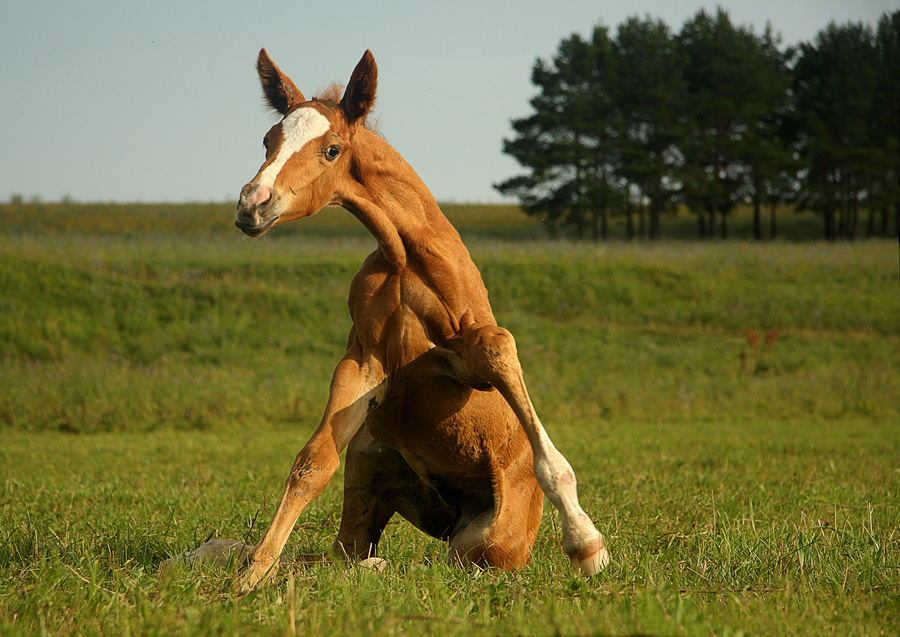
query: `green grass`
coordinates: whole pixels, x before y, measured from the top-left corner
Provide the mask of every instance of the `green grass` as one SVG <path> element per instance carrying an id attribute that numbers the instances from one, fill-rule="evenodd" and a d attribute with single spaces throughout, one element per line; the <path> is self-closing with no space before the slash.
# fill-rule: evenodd
<path id="1" fill-rule="evenodd" d="M 390 525 L 381 548 L 392 564 L 382 576 L 339 565 L 285 568 L 271 585 L 252 597 L 238 601 L 232 596 L 233 574 L 227 570 L 178 571 L 158 582 L 155 569 L 162 558 L 198 545 L 208 537 L 254 538 L 271 513 L 294 447 L 300 444 L 310 428 L 260 427 L 222 432 L 169 432 L 84 435 L 12 432 L 4 436 L 0 561 L 0 632 L 199 633 L 287 633 L 292 606 L 298 633 L 385 634 L 414 631 L 430 634 L 631 634 L 892 634 L 900 614 L 897 595 L 899 544 L 897 429 L 856 420 L 821 429 L 770 422 L 751 425 L 724 422 L 676 425 L 633 423 L 626 427 L 593 427 L 591 436 L 583 435 L 590 422 L 551 427 L 557 442 L 567 452 L 580 476 L 583 504 L 606 533 L 615 560 L 607 571 L 590 581 L 571 573 L 561 553 L 556 514 L 546 513 L 533 564 L 517 573 L 457 571 L 442 564 L 445 547 L 400 522 Z M 292 542 L 302 550 L 322 549 L 333 539 L 340 517 L 340 482 L 337 478 L 301 518 Z"/>
<path id="2" fill-rule="evenodd" d="M 458 571 L 443 564 L 445 548 L 402 521 L 391 522 L 381 547 L 392 566 L 382 575 L 334 564 L 283 569 L 271 586 L 245 599 L 234 599 L 230 570 L 179 571 L 159 581 L 158 562 L 213 537 L 256 539 L 272 513 L 293 456 L 316 425 L 348 328 L 346 287 L 372 241 L 342 229 L 342 213 L 329 213 L 250 243 L 226 228 L 231 214 L 218 207 L 97 209 L 47 207 L 45 218 L 0 212 L 0 634 L 513 634 L 896 634 L 900 613 L 900 303 L 896 243 L 881 241 L 840 244 L 665 243 L 654 245 L 553 243 L 539 240 L 507 210 L 454 208 L 489 287 L 496 316 L 515 333 L 533 398 L 552 437 L 577 470 L 583 505 L 607 536 L 614 562 L 592 581 L 571 573 L 559 546 L 558 517 L 547 506 L 532 565 L 516 573 Z M 340 521 L 340 474 L 302 516 L 290 543 L 297 550 L 321 550 L 331 543 Z"/>

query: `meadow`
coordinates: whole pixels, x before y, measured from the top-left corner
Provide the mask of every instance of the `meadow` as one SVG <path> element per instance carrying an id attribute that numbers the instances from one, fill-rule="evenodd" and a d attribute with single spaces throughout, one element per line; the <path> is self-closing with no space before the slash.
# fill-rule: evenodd
<path id="1" fill-rule="evenodd" d="M 717 634 L 896 634 L 900 616 L 900 285 L 897 242 L 748 242 L 574 243 L 545 240 L 539 224 L 509 206 L 446 206 L 482 271 L 498 321 L 515 333 L 529 388 L 546 427 L 578 473 L 583 506 L 607 537 L 614 563 L 591 580 L 571 572 L 559 547 L 558 516 L 547 506 L 532 565 L 517 572 L 460 571 L 443 564 L 445 548 L 398 519 L 390 524 L 380 550 L 391 566 L 382 574 L 340 564 L 283 568 L 271 585 L 244 599 L 234 597 L 234 569 L 180 570 L 158 577 L 159 561 L 216 537 L 256 540 L 271 515 L 293 457 L 319 420 L 331 372 L 346 343 L 348 282 L 373 244 L 343 211 L 331 210 L 249 242 L 230 227 L 232 212 L 223 206 L 0 205 L 0 610 L 0 634 Z M 299 551 L 323 550 L 340 524 L 341 474 L 300 518 L 290 545 Z"/>

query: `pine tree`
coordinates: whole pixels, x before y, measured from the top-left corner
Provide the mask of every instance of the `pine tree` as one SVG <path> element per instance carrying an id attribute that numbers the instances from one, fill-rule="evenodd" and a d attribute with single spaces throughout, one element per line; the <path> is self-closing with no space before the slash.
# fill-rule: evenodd
<path id="1" fill-rule="evenodd" d="M 590 42 L 575 34 L 562 41 L 551 62 L 538 60 L 533 68 L 531 81 L 540 91 L 531 101 L 534 112 L 531 116 L 511 122 L 517 137 L 504 141 L 503 151 L 515 158 L 528 172 L 495 185 L 500 192 L 517 196 L 526 213 L 540 217 L 551 232 L 555 233 L 564 227 L 570 227 L 578 238 L 589 235 L 594 239 L 606 236 L 608 210 L 617 193 L 614 177 L 616 157 L 613 106 L 608 87 L 614 84 L 610 44 L 605 27 L 596 27 Z"/>
<path id="2" fill-rule="evenodd" d="M 798 120 L 799 139 L 798 150 L 804 162 L 802 169 L 802 206 L 819 212 L 823 216 L 825 236 L 829 239 L 854 239 L 857 235 L 859 211 L 877 180 L 880 154 L 873 136 L 874 128 L 875 98 L 879 81 L 874 36 L 870 28 L 860 23 L 849 23 L 841 26 L 831 24 L 818 34 L 814 43 L 801 44 L 794 72 L 795 109 Z"/>
<path id="3" fill-rule="evenodd" d="M 679 185 L 671 178 L 683 159 L 679 148 L 685 132 L 683 113 L 684 85 L 682 78 L 683 68 L 673 35 L 661 20 L 631 18 L 619 27 L 613 47 L 618 81 L 615 94 L 623 125 L 621 175 L 628 185 L 629 200 L 628 211 L 635 203 L 641 212 L 640 235 L 655 239 L 660 237 L 660 215 L 673 206 Z M 633 224 L 629 212 L 628 223 L 628 237 L 634 236 Z M 649 228 L 644 222 L 644 209 L 649 213 Z"/>
<path id="4" fill-rule="evenodd" d="M 769 27 L 755 43 L 754 50 L 745 67 L 751 92 L 744 105 L 746 128 L 742 137 L 740 154 L 746 165 L 748 194 L 753 206 L 754 238 L 759 241 L 763 236 L 761 210 L 764 203 L 770 206 L 770 235 L 773 239 L 777 237 L 776 209 L 779 203 L 793 198 L 793 188 L 797 165 L 793 158 L 790 146 L 789 109 L 789 89 L 791 81 L 789 61 L 793 54 L 791 50 L 783 52 L 778 48 L 778 40 Z"/>
<path id="5" fill-rule="evenodd" d="M 661 20 L 631 18 L 620 26 L 613 41 L 604 26 L 595 27 L 589 40 L 575 34 L 563 40 L 550 61 L 536 60 L 531 78 L 539 93 L 530 101 L 534 114 L 512 122 L 514 137 L 504 141 L 504 150 L 521 164 L 525 172 L 494 186 L 502 193 L 517 196 L 524 211 L 540 217 L 552 233 L 566 231 L 577 237 L 606 238 L 610 216 L 625 211 L 628 236 L 660 237 L 660 216 L 683 202 L 697 215 L 700 237 L 727 236 L 729 212 L 738 204 L 753 203 L 755 238 L 763 238 L 762 208 L 770 206 L 770 237 L 777 236 L 776 207 L 785 201 L 822 214 L 827 238 L 855 238 L 861 210 L 868 208 L 868 234 L 887 234 L 892 220 L 900 225 L 900 10 L 882 17 L 876 33 L 862 24 L 831 25 L 818 34 L 816 41 L 783 51 L 770 26 L 761 35 L 733 23 L 721 8 L 713 15 L 701 10 L 674 36 Z M 634 211 L 639 213 L 639 228 L 635 230 Z"/>
<path id="6" fill-rule="evenodd" d="M 875 38 L 878 85 L 873 106 L 874 145 L 879 154 L 878 161 L 882 169 L 876 174 L 873 186 L 868 229 L 868 234 L 886 236 L 890 234 L 891 211 L 893 207 L 895 230 L 900 231 L 900 10 L 882 16 L 877 26 Z M 876 225 L 875 216 L 876 211 L 880 213 L 881 223 Z"/>
<path id="7" fill-rule="evenodd" d="M 700 236 L 715 236 L 717 222 L 721 220 L 721 236 L 726 239 L 728 214 L 736 204 L 746 200 L 754 184 L 751 163 L 755 164 L 759 173 L 773 162 L 778 153 L 774 142 L 761 153 L 759 145 L 761 139 L 769 140 L 771 134 L 763 123 L 777 109 L 785 88 L 779 69 L 780 55 L 771 32 L 761 38 L 747 28 L 734 26 L 726 12 L 720 8 L 714 17 L 702 10 L 684 25 L 678 37 L 679 46 L 685 61 L 685 79 L 687 87 L 686 110 L 691 130 L 682 147 L 685 158 L 685 168 L 682 172 L 684 201 L 698 215 Z M 762 175 L 758 174 L 756 181 L 761 183 Z"/>

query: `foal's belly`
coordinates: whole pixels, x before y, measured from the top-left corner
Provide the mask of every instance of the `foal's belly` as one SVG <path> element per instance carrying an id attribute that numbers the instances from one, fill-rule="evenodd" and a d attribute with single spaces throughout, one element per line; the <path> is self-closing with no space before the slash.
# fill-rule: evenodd
<path id="1" fill-rule="evenodd" d="M 531 454 L 523 431 L 506 402 L 496 390 L 486 392 L 470 389 L 445 376 L 426 378 L 405 378 L 392 382 L 391 389 L 383 404 L 370 415 L 367 422 L 370 433 L 380 442 L 400 452 L 414 471 L 426 480 L 438 476 L 463 488 L 490 488 L 494 472 L 520 462 L 524 454 Z"/>

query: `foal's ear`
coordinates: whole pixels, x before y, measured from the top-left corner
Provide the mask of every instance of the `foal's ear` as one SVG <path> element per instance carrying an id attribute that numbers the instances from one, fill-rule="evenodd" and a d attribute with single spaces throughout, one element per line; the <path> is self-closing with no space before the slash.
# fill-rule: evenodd
<path id="1" fill-rule="evenodd" d="M 364 119 L 374 105 L 377 81 L 377 69 L 372 51 L 366 50 L 353 72 L 342 99 L 341 104 L 348 121 L 352 125 Z"/>
<path id="2" fill-rule="evenodd" d="M 282 115 L 286 114 L 293 105 L 306 101 L 303 95 L 287 75 L 282 72 L 271 59 L 264 48 L 259 53 L 256 67 L 267 103 L 276 111 Z"/>

